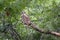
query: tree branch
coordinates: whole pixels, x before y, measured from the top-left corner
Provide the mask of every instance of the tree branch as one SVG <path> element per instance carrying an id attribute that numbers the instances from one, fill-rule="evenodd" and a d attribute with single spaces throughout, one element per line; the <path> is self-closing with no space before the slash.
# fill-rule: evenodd
<path id="1" fill-rule="evenodd" d="M 53 35 L 58 36 L 60 37 L 60 33 L 52 31 L 45 31 L 39 28 L 36 24 L 32 23 L 30 23 L 32 24 L 28 26 L 30 26 L 37 31 L 41 33 L 49 34 Z"/>

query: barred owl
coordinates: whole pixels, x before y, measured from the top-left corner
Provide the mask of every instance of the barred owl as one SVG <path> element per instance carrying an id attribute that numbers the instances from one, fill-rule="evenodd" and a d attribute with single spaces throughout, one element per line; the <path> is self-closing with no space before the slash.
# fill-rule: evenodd
<path id="1" fill-rule="evenodd" d="M 22 18 L 22 22 L 27 25 L 30 25 L 31 23 L 29 16 L 26 14 L 27 13 L 23 11 L 21 16 Z"/>

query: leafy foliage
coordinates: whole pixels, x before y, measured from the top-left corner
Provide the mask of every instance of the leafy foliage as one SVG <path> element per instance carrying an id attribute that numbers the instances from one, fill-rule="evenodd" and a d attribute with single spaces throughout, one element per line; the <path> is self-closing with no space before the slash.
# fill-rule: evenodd
<path id="1" fill-rule="evenodd" d="M 26 11 L 26 12 L 30 17 L 31 21 L 38 25 L 41 29 L 47 30 L 60 32 L 60 0 L 0 0 L 0 30 L 3 31 L 5 27 L 6 24 L 7 26 L 8 23 L 12 23 L 12 24 L 15 30 L 16 28 L 17 31 L 20 35 L 22 39 L 23 40 L 60 40 L 60 36 L 59 38 L 52 35 L 48 35 L 36 32 L 35 30 L 31 28 L 31 29 L 28 28 L 27 30 L 26 28 L 22 23 L 21 18 L 21 14 L 22 10 Z M 8 40 L 13 40 L 8 32 L 6 36 L 4 33 L 0 33 L 0 40 L 5 40 L 10 39 Z M 7 16 L 6 13 L 5 9 L 7 8 L 10 8 L 12 9 L 9 9 L 10 15 L 11 16 Z M 4 22 L 5 24 L 4 26 L 3 24 Z"/>

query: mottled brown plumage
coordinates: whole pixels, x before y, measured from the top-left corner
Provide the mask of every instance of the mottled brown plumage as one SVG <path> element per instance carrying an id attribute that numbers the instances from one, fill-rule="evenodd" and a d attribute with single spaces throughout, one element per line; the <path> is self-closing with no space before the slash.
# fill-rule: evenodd
<path id="1" fill-rule="evenodd" d="M 26 14 L 27 13 L 23 11 L 21 16 L 22 18 L 22 22 L 27 25 L 30 25 L 31 23 L 29 16 Z"/>

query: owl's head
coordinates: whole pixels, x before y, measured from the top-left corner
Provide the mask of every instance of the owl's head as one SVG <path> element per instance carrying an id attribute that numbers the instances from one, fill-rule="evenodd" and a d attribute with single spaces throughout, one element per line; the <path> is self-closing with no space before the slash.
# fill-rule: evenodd
<path id="1" fill-rule="evenodd" d="M 24 11 L 22 11 L 22 14 L 26 14 L 26 12 Z"/>

